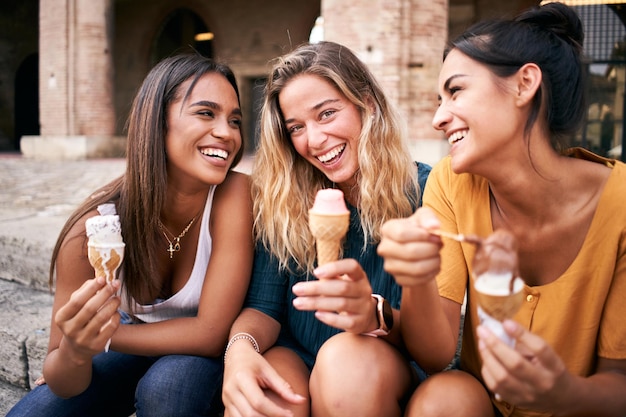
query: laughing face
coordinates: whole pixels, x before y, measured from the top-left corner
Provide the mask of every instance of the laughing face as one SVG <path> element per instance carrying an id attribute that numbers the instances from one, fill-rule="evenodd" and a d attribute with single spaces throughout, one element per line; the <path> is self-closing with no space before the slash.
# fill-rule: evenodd
<path id="1" fill-rule="evenodd" d="M 292 142 L 297 152 L 310 163 L 324 173 L 329 180 L 337 184 L 346 193 L 355 184 L 358 167 L 358 142 L 362 127 L 361 114 L 358 108 L 330 83 L 318 76 L 306 74 L 298 76 L 289 81 L 278 96 L 280 107 Z"/>
<path id="2" fill-rule="evenodd" d="M 526 115 L 515 110 L 515 90 L 512 80 L 498 78 L 486 67 L 453 48 L 446 58 L 440 72 L 439 81 L 440 105 L 433 119 L 433 127 L 444 132 L 449 142 L 452 159 L 452 169 L 456 172 L 481 172 L 480 163 L 486 163 L 493 166 L 498 157 L 514 150 L 519 151 L 518 146 L 523 142 L 514 140 L 523 130 Z"/>
<path id="3" fill-rule="evenodd" d="M 166 151 L 168 158 L 168 181 L 181 186 L 192 187 L 197 185 L 218 184 L 223 182 L 235 156 L 241 147 L 241 133 L 240 129 L 242 116 L 236 93 L 226 78 L 219 74 L 209 73 L 200 78 L 187 98 L 183 101 L 184 92 L 190 87 L 191 79 L 180 85 L 180 98 L 169 105 L 167 117 Z"/>

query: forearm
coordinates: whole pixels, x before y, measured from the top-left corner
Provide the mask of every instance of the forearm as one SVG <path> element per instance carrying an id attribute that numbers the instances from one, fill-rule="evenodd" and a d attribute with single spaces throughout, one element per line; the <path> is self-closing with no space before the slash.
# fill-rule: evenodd
<path id="1" fill-rule="evenodd" d="M 564 397 L 554 415 L 572 417 L 580 416 L 611 417 L 622 417 L 626 415 L 626 375 L 618 372 L 602 372 L 586 378 L 580 377 L 573 377 L 568 394 Z"/>
<path id="2" fill-rule="evenodd" d="M 69 354 L 66 347 L 60 347 L 48 353 L 44 362 L 43 369 L 43 373 L 45 380 L 51 391 L 61 398 L 69 398 L 78 395 L 87 389 L 91 381 L 92 375 L 92 363 L 91 358 L 85 359 L 78 359 Z"/>
<path id="3" fill-rule="evenodd" d="M 250 308 L 245 308 L 235 321 L 230 331 L 229 339 L 239 333 L 246 333 L 252 336 L 258 344 L 260 352 L 264 352 L 273 346 L 276 342 L 280 329 L 280 324 L 275 320 L 260 311 Z"/>
<path id="4" fill-rule="evenodd" d="M 155 323 L 148 323 L 121 325 L 112 338 L 111 349 L 124 353 L 145 356 L 158 356 L 176 354 L 193 355 L 211 357 L 221 356 L 227 339 L 228 330 L 227 326 L 204 324 L 196 317 L 186 317 L 173 319 Z"/>
<path id="5" fill-rule="evenodd" d="M 458 338 L 458 328 L 460 321 L 460 306 L 447 300 L 443 301 L 439 295 L 435 283 L 431 282 L 423 285 L 403 288 L 401 311 L 401 327 L 405 345 L 413 358 L 423 369 L 430 373 L 441 371 L 451 362 L 455 355 Z M 446 308 L 449 312 L 444 309 L 443 304 L 448 304 Z M 454 315 L 454 318 L 449 318 L 448 315 Z M 458 313 L 453 311 L 458 308 Z"/>

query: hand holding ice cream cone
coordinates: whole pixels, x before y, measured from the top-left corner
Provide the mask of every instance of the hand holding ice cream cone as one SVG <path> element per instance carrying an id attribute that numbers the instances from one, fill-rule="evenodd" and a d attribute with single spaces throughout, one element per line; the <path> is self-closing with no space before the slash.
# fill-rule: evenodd
<path id="1" fill-rule="evenodd" d="M 318 265 L 321 265 L 338 260 L 342 241 L 349 227 L 350 213 L 345 204 L 343 192 L 337 189 L 323 189 L 318 191 L 313 207 L 309 211 L 309 225 L 311 232 L 316 239 L 316 245 Z"/>

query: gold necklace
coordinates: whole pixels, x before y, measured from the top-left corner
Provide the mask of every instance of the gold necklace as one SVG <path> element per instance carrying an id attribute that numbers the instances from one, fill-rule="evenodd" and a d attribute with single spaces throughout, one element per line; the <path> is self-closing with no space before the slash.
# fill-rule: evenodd
<path id="1" fill-rule="evenodd" d="M 174 252 L 177 252 L 181 250 L 180 239 L 184 237 L 198 216 L 197 215 L 193 217 L 189 223 L 177 237 L 173 237 L 174 236 L 165 226 L 158 218 L 159 227 L 170 246 L 166 249 L 170 255 L 170 259 L 172 259 Z M 170 239 L 167 233 L 172 234 L 173 240 Z"/>

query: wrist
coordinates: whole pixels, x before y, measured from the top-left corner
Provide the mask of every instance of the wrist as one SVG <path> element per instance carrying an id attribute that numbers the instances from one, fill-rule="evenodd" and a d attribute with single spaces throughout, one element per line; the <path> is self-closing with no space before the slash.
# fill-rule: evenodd
<path id="1" fill-rule="evenodd" d="M 364 335 L 376 337 L 381 336 L 387 336 L 392 329 L 394 323 L 393 316 L 393 312 L 388 301 L 378 294 L 372 294 L 372 299 L 375 305 L 375 311 L 377 328 L 371 332 L 363 333 Z"/>
<path id="2" fill-rule="evenodd" d="M 91 366 L 92 356 L 83 354 L 76 349 L 68 341 L 63 338 L 61 342 L 57 348 L 57 357 L 60 358 L 61 362 L 68 364 L 75 368 L 81 368 L 87 366 Z"/>
<path id="3" fill-rule="evenodd" d="M 241 332 L 237 333 L 230 338 L 224 352 L 224 362 L 226 362 L 227 356 L 232 347 L 237 343 L 244 343 L 240 341 L 246 341 L 249 345 L 253 347 L 256 353 L 260 353 L 260 349 L 258 343 L 254 337 L 250 334 L 245 332 Z"/>

